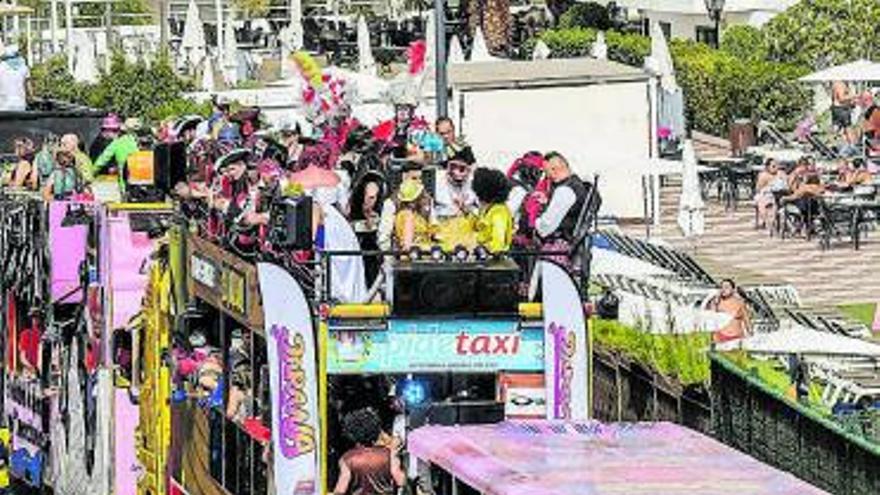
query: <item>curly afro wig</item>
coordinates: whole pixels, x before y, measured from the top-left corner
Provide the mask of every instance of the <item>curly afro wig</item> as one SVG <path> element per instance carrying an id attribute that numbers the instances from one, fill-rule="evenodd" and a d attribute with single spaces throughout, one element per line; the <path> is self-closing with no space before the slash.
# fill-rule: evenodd
<path id="1" fill-rule="evenodd" d="M 356 444 L 364 446 L 373 446 L 378 440 L 381 433 L 381 424 L 380 419 L 376 413 L 370 408 L 363 408 L 348 413 L 343 419 L 342 424 L 345 435 Z"/>
<path id="2" fill-rule="evenodd" d="M 480 201 L 485 204 L 496 204 L 506 202 L 511 189 L 511 183 L 502 171 L 480 167 L 474 170 L 472 184 L 473 190 Z"/>

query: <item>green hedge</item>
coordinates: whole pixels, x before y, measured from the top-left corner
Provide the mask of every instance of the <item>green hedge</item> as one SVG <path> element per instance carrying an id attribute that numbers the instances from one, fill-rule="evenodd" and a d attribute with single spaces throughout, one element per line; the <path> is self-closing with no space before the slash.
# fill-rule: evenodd
<path id="1" fill-rule="evenodd" d="M 710 334 L 701 333 L 683 334 L 652 334 L 634 329 L 615 321 L 593 318 L 590 325 L 590 330 L 595 341 L 603 346 L 617 351 L 667 376 L 677 378 L 682 384 L 687 385 L 708 382 L 710 373 L 707 351 L 711 342 Z"/>
<path id="2" fill-rule="evenodd" d="M 696 129 L 725 137 L 729 124 L 737 118 L 767 119 L 785 128 L 793 128 L 797 120 L 803 116 L 812 102 L 808 88 L 797 82 L 797 78 L 809 72 L 808 68 L 751 59 L 744 59 L 729 51 L 717 50 L 696 42 L 673 40 L 670 44 L 678 82 L 684 90 L 685 102 Z M 547 44 L 554 58 L 587 57 L 596 38 L 597 30 L 579 29 L 547 30 L 538 37 Z M 626 64 L 640 67 L 650 52 L 650 38 L 644 36 L 610 31 L 605 33 L 609 59 Z M 529 57 L 536 40 L 526 45 L 523 55 Z"/>
<path id="3" fill-rule="evenodd" d="M 39 97 L 78 103 L 109 112 L 114 112 L 124 117 L 137 117 L 146 122 L 154 123 L 169 117 L 185 114 L 207 114 L 210 110 L 210 103 L 200 104 L 183 97 L 184 92 L 195 89 L 191 82 L 176 75 L 166 54 L 162 53 L 148 65 L 143 61 L 128 63 L 119 51 L 112 55 L 110 70 L 101 74 L 96 84 L 77 83 L 68 71 L 64 56 L 53 57 L 44 63 L 36 65 L 31 72 L 35 95 Z"/>

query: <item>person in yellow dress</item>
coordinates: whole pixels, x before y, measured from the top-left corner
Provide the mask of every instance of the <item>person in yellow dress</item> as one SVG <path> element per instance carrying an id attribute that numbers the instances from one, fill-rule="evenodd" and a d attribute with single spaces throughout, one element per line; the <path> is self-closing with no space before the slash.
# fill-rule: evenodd
<path id="1" fill-rule="evenodd" d="M 512 243 L 514 226 L 513 217 L 506 204 L 511 188 L 511 183 L 501 171 L 487 168 L 477 168 L 474 173 L 473 180 L 473 188 L 480 204 L 477 217 L 475 221 L 476 242 L 493 254 L 509 251 Z"/>
<path id="2" fill-rule="evenodd" d="M 9 463 L 11 455 L 11 439 L 10 430 L 4 426 L 0 428 L 0 495 L 6 495 L 11 493 L 10 489 Z"/>
<path id="3" fill-rule="evenodd" d="M 398 205 L 394 221 L 394 233 L 397 249 L 408 252 L 413 246 L 425 250 L 430 249 L 432 237 L 432 229 L 430 223 L 430 199 L 421 180 L 407 179 L 401 184 L 397 196 Z"/>

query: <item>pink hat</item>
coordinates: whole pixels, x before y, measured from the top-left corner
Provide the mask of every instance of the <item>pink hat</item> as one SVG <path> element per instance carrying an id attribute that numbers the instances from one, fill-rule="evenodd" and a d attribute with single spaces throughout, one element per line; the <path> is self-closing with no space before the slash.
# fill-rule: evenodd
<path id="1" fill-rule="evenodd" d="M 268 175 L 274 177 L 278 177 L 282 175 L 282 169 L 276 161 L 272 159 L 264 159 L 258 163 L 258 173 Z"/>
<path id="2" fill-rule="evenodd" d="M 111 113 L 106 116 L 102 121 L 101 126 L 102 130 L 120 130 L 122 126 L 122 123 L 119 117 L 115 114 Z"/>

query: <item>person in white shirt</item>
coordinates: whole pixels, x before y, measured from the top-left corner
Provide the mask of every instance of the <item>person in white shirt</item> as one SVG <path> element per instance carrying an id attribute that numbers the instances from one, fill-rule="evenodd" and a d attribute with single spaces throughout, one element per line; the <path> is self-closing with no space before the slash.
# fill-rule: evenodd
<path id="1" fill-rule="evenodd" d="M 17 45 L 7 45 L 0 56 L 0 111 L 25 111 L 27 107 L 30 74 L 26 61 L 20 56 Z"/>
<path id="2" fill-rule="evenodd" d="M 478 208 L 478 201 L 471 184 L 473 160 L 460 154 L 456 154 L 447 161 L 447 169 L 438 179 L 436 188 L 435 211 L 437 219 L 441 221 L 447 219 L 465 216 L 474 211 Z"/>
<path id="3" fill-rule="evenodd" d="M 577 175 L 573 174 L 567 160 L 559 153 L 553 152 L 545 155 L 545 172 L 551 183 L 551 191 L 549 202 L 541 215 L 537 219 L 535 225 L 538 235 L 543 240 L 543 251 L 568 251 L 575 240 L 575 233 L 583 206 L 592 189 L 592 184 L 581 181 Z M 567 257 L 557 256 L 552 257 L 558 261 L 565 262 Z"/>

